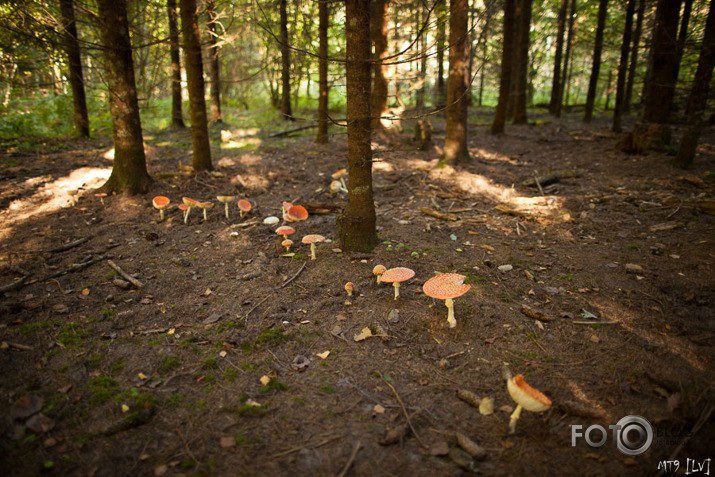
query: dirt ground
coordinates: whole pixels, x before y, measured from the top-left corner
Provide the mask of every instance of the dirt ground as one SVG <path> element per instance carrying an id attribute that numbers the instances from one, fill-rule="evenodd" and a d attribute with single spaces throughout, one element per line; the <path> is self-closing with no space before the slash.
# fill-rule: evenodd
<path id="1" fill-rule="evenodd" d="M 215 173 L 189 174 L 191 133 L 164 131 L 146 135 L 149 169 L 155 180 L 150 195 L 106 197 L 103 205 L 93 192 L 111 172 L 110 140 L 44 140 L 4 144 L 0 162 L 0 286 L 8 286 L 0 296 L 0 474 L 9 475 L 133 476 L 137 475 L 414 476 L 491 475 L 655 475 L 667 460 L 671 471 L 704 470 L 713 456 L 715 293 L 713 275 L 715 130 L 707 130 L 693 171 L 671 169 L 667 153 L 626 156 L 605 122 L 584 126 L 575 118 L 509 127 L 505 136 L 489 136 L 485 116 L 473 115 L 470 144 L 475 160 L 464 166 L 437 168 L 445 127 L 435 120 L 434 146 L 418 151 L 410 127 L 374 143 L 374 186 L 380 244 L 369 254 L 341 253 L 334 219 L 347 197 L 329 194 L 330 175 L 346 165 L 346 136 L 340 131 L 326 147 L 313 143 L 313 132 L 272 139 L 226 126 L 213 131 Z M 614 425 L 630 414 L 645 417 L 651 425 L 653 440 L 647 452 L 633 457 L 620 451 L 610 430 L 602 447 L 590 447 L 582 436 L 572 440 L 573 426 Z M 464 274 L 472 290 L 455 300 L 456 328 L 447 327 L 445 304 L 422 295 L 421 285 L 438 271 Z M 509 417 L 515 406 L 505 386 L 508 374 L 519 374 L 554 402 L 544 413 L 522 412 L 514 434 L 508 434 Z M 279 214 L 284 199 L 310 208 L 308 221 L 297 223 L 292 257 L 281 256 L 280 240 L 263 218 Z M 248 199 L 255 208 L 243 219 L 233 203 L 227 220 L 219 203 L 205 220 L 193 210 L 186 226 L 177 207 L 183 195 L 207 202 L 227 193 Z M 395 301 L 392 285 L 376 283 L 371 269 L 378 264 L 415 270 Z M 319 244 L 315 261 L 299 238 L 315 232 L 333 241 Z M 155 194 L 172 200 L 163 223 L 150 202 Z M 110 260 L 142 285 L 136 289 L 110 267 Z M 348 298 L 343 285 L 352 280 L 357 294 Z M 366 327 L 375 335 L 359 342 L 354 339 Z M 552 185 L 542 177 L 552 171 L 562 174 Z M 76 206 L 70 205 L 69 189 L 79 189 Z M 542 188 L 522 184 L 538 175 Z M 597 428 L 589 434 L 591 441 L 602 440 Z"/>

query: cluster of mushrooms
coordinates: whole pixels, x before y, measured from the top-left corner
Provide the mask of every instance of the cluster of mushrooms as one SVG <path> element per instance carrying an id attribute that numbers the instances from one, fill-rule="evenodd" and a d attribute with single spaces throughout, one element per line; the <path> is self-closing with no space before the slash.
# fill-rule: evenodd
<path id="1" fill-rule="evenodd" d="M 282 202 L 282 210 L 283 220 L 286 222 L 298 222 L 308 219 L 308 211 L 302 206 L 293 204 L 289 202 Z M 293 241 L 287 237 L 297 232 L 294 227 L 286 225 L 276 228 L 275 233 L 283 237 L 282 246 L 286 248 L 286 252 L 283 256 L 290 256 L 290 248 L 293 244 Z M 311 260 L 316 260 L 316 243 L 325 241 L 325 237 L 317 234 L 310 234 L 303 237 L 302 243 L 311 245 Z M 277 217 L 269 217 L 263 222 L 267 224 L 278 223 Z"/>
<path id="2" fill-rule="evenodd" d="M 210 202 L 203 202 L 187 197 L 182 197 L 182 202 L 178 207 L 183 213 L 184 224 L 187 224 L 190 212 L 192 208 L 199 208 L 203 210 L 203 214 L 204 220 L 207 220 L 207 211 L 215 206 Z M 160 220 L 164 221 L 164 210 L 168 207 L 171 202 L 169 198 L 164 196 L 155 196 L 152 201 L 153 206 L 160 211 Z M 237 204 L 239 211 L 240 217 L 243 217 L 250 212 L 252 206 L 250 202 L 244 199 L 239 199 Z M 218 195 L 216 200 L 224 204 L 226 218 L 229 219 L 229 204 L 237 198 L 234 196 Z"/>

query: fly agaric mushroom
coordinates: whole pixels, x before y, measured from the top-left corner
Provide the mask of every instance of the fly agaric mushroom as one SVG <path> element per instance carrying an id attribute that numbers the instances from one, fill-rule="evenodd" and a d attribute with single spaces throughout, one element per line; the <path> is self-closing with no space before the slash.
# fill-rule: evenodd
<path id="1" fill-rule="evenodd" d="M 341 192 L 346 192 L 346 191 L 343 187 L 340 181 L 332 181 L 330 185 L 330 193 L 333 194 L 337 194 Z"/>
<path id="2" fill-rule="evenodd" d="M 413 270 L 405 267 L 396 267 L 385 271 L 380 278 L 381 282 L 392 283 L 395 290 L 395 301 L 399 296 L 399 291 L 400 283 L 408 280 L 414 277 L 415 273 Z"/>
<path id="3" fill-rule="evenodd" d="M 184 220 L 184 223 L 186 223 L 187 214 L 190 208 L 185 204 L 183 203 L 178 205 L 178 209 L 182 211 L 182 216 Z"/>
<path id="4" fill-rule="evenodd" d="M 325 241 L 325 237 L 321 235 L 315 234 L 311 234 L 303 237 L 302 243 L 306 244 L 310 244 L 311 248 L 311 260 L 316 260 L 316 255 L 315 253 L 316 249 L 316 243 Z"/>
<path id="5" fill-rule="evenodd" d="M 188 197 L 182 197 L 183 204 L 184 203 L 187 207 L 187 209 L 184 215 L 184 223 L 186 224 L 192 207 L 199 207 L 200 202 L 195 200 Z"/>
<path id="6" fill-rule="evenodd" d="M 302 221 L 307 219 L 309 214 L 307 210 L 303 206 L 297 205 L 291 205 L 283 215 L 284 220 L 291 222 Z"/>
<path id="7" fill-rule="evenodd" d="M 153 206 L 160 211 L 160 221 L 164 221 L 164 211 L 168 206 L 170 202 L 170 199 L 164 196 L 155 196 L 152 201 Z"/>
<path id="8" fill-rule="evenodd" d="M 343 189 L 347 189 L 344 179 L 347 175 L 347 171 L 343 168 L 332 174 L 331 177 L 334 180 L 339 180 L 341 184 Z"/>
<path id="9" fill-rule="evenodd" d="M 351 282 L 347 282 L 344 287 L 346 292 L 347 292 L 348 296 L 352 296 L 353 294 L 354 288 L 354 284 Z"/>
<path id="10" fill-rule="evenodd" d="M 292 203 L 285 201 L 283 201 L 282 204 L 282 213 L 284 216 L 287 212 L 293 205 Z"/>
<path id="11" fill-rule="evenodd" d="M 204 222 L 205 221 L 207 220 L 207 210 L 213 208 L 215 204 L 208 202 L 199 202 L 198 205 L 203 211 Z"/>
<path id="12" fill-rule="evenodd" d="M 286 239 L 281 242 L 281 245 L 286 248 L 286 252 L 287 254 L 290 250 L 290 248 L 293 244 L 293 241 L 289 239 Z"/>
<path id="13" fill-rule="evenodd" d="M 76 199 L 75 199 L 78 194 L 79 191 L 75 189 L 71 189 L 73 190 L 68 190 L 65 192 L 69 195 L 70 199 L 70 203 L 73 208 L 76 203 Z"/>
<path id="14" fill-rule="evenodd" d="M 448 310 L 448 315 L 447 319 L 450 328 L 456 327 L 456 320 L 454 316 L 454 308 L 453 299 L 466 293 L 472 287 L 468 284 L 462 283 L 466 277 L 462 275 L 453 273 L 446 273 L 430 278 L 423 286 L 423 291 L 426 295 L 436 299 L 444 299 Z"/>
<path id="15" fill-rule="evenodd" d="M 287 236 L 291 234 L 295 233 L 295 229 L 293 227 L 287 226 L 280 226 L 282 227 L 278 227 L 275 231 L 276 234 L 281 235 L 282 235 L 284 239 L 287 239 Z"/>
<path id="16" fill-rule="evenodd" d="M 510 417 L 509 430 L 512 435 L 515 431 L 516 423 L 520 416 L 522 409 L 533 412 L 542 412 L 549 409 L 552 404 L 551 400 L 541 392 L 532 387 L 524 380 L 523 375 L 519 374 L 507 380 L 507 388 L 509 393 L 517 404 L 516 408 Z"/>
<path id="17" fill-rule="evenodd" d="M 252 206 L 250 202 L 244 199 L 240 199 L 237 204 L 238 207 L 240 211 L 240 216 L 241 218 L 245 215 L 251 210 Z"/>
<path id="18" fill-rule="evenodd" d="M 387 269 L 384 265 L 378 264 L 373 269 L 373 275 L 375 275 L 376 276 L 377 284 L 381 284 L 381 278 L 382 274 L 384 274 Z"/>
<path id="19" fill-rule="evenodd" d="M 104 206 L 104 198 L 107 197 L 107 193 L 95 193 L 94 195 L 99 198 L 102 205 Z"/>
<path id="20" fill-rule="evenodd" d="M 220 195 L 222 196 L 217 196 L 217 200 L 225 205 L 225 215 L 228 220 L 229 218 L 229 203 L 235 200 L 237 198 L 234 196 L 228 196 Z"/>

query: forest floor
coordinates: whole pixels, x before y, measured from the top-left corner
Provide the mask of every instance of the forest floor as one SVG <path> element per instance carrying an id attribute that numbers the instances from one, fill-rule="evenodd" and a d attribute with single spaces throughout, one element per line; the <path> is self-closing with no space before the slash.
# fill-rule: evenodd
<path id="1" fill-rule="evenodd" d="M 492 475 L 655 475 L 667 459 L 679 475 L 710 463 L 714 450 L 715 232 L 715 130 L 706 130 L 693 171 L 673 170 L 666 153 L 626 156 L 605 122 L 586 126 L 569 117 L 558 122 L 536 115 L 537 124 L 508 127 L 505 136 L 489 136 L 485 116 L 471 117 L 471 164 L 437 168 L 445 127 L 435 119 L 434 147 L 417 151 L 410 128 L 373 142 L 375 199 L 380 243 L 370 254 L 340 252 L 334 217 L 347 198 L 329 194 L 330 175 L 346 165 L 346 136 L 338 133 L 325 147 L 313 143 L 314 129 L 296 136 L 273 138 L 226 125 L 213 131 L 215 173 L 190 174 L 190 131 L 163 131 L 146 134 L 148 168 L 155 179 L 150 195 L 95 197 L 93 189 L 101 186 L 111 171 L 110 139 L 58 140 L 31 138 L 3 144 L 0 168 L 0 287 L 15 284 L 0 297 L 0 474 L 9 475 L 131 476 L 136 475 L 413 476 Z M 580 436 L 572 447 L 572 426 L 614 425 L 628 415 L 644 416 L 652 426 L 653 442 L 644 454 L 632 456 L 619 451 L 610 430 L 602 447 L 592 447 Z M 472 290 L 454 301 L 458 327 L 448 328 L 445 304 L 422 295 L 420 286 L 438 271 L 464 274 Z M 513 435 L 508 433 L 509 417 L 515 405 L 507 391 L 505 376 L 519 374 L 554 402 L 544 413 L 523 412 Z M 296 226 L 294 257 L 283 257 L 274 227 L 261 223 L 266 216 L 279 215 L 283 200 L 308 206 L 314 213 Z M 220 203 L 205 220 L 193 211 L 186 226 L 176 206 L 184 195 L 206 202 L 230 193 L 248 199 L 255 209 L 242 219 L 234 203 L 228 220 Z M 371 271 L 376 264 L 414 269 L 416 276 L 403 285 L 397 301 L 389 284 L 377 285 Z M 333 240 L 319 245 L 314 262 L 299 238 L 313 232 Z M 166 195 L 173 202 L 163 223 L 150 201 L 154 195 Z M 558 181 L 540 188 L 522 182 L 555 171 L 563 172 Z M 109 259 L 142 284 L 140 289 L 122 282 Z M 621 446 L 640 448 L 637 432 L 620 437 Z M 481 446 L 487 457 L 472 459 L 473 450 L 463 437 Z M 80 189 L 77 205 L 71 206 L 68 189 Z M 354 340 L 366 326 L 377 336 Z M 349 298 L 343 288 L 353 281 L 357 294 Z M 424 207 L 445 214 L 442 219 L 423 213 Z M 597 442 L 603 436 L 596 428 L 588 437 Z M 470 404 L 466 390 L 480 399 Z"/>

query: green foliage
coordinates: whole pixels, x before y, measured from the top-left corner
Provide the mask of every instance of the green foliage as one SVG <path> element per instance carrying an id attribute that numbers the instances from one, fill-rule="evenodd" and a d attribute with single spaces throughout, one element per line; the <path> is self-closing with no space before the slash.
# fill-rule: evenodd
<path id="1" fill-rule="evenodd" d="M 70 322 L 61 330 L 57 337 L 58 342 L 67 347 L 79 344 L 85 337 L 85 332 L 81 328 L 79 323 L 74 322 Z"/>
<path id="2" fill-rule="evenodd" d="M 94 404 L 100 404 L 109 400 L 120 392 L 120 387 L 118 382 L 114 379 L 107 376 L 100 376 L 90 380 L 86 386 L 90 393 L 89 403 Z"/>

